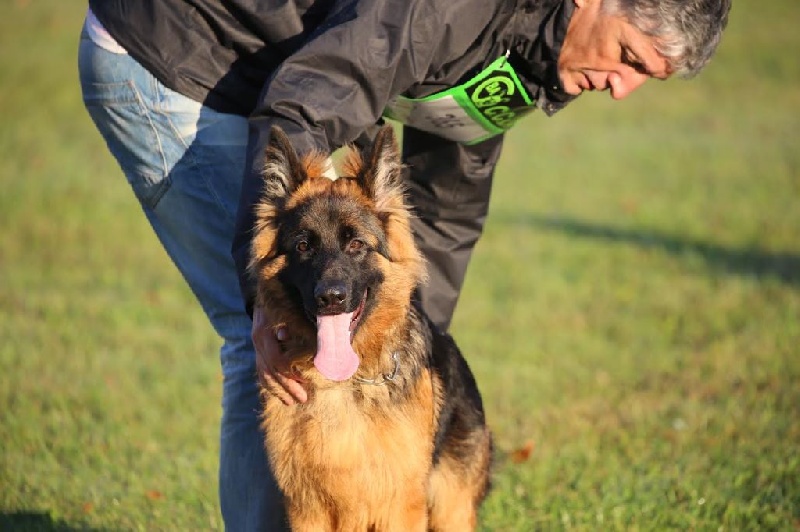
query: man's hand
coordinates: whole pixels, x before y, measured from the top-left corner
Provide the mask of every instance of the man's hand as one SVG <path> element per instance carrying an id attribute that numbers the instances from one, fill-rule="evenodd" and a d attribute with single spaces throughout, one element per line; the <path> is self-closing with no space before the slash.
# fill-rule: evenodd
<path id="1" fill-rule="evenodd" d="M 285 328 L 279 328 L 274 335 L 263 308 L 255 307 L 253 314 L 253 325 L 251 334 L 256 353 L 256 366 L 260 382 L 272 394 L 279 398 L 284 404 L 289 405 L 307 402 L 307 394 L 301 383 L 303 382 L 299 376 L 293 372 L 279 342 L 287 340 L 288 335 Z"/>

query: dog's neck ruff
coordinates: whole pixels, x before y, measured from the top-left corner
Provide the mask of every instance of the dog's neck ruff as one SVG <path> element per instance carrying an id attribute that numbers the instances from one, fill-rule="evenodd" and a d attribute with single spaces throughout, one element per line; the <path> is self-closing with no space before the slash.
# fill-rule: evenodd
<path id="1" fill-rule="evenodd" d="M 366 379 L 358 377 L 355 377 L 355 380 L 363 384 L 374 385 L 385 385 L 389 383 L 394 381 L 397 376 L 399 369 L 399 360 L 398 356 L 396 352 L 392 353 L 392 358 L 394 365 L 392 372 L 388 374 L 382 374 L 378 377 L 374 379 Z"/>

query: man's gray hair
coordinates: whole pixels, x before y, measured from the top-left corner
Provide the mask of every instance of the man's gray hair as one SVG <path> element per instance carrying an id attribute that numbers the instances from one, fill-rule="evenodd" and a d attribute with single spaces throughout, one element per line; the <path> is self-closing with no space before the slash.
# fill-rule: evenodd
<path id="1" fill-rule="evenodd" d="M 683 77 L 689 78 L 697 74 L 709 61 L 719 43 L 722 32 L 727 23 L 731 0 L 605 0 L 604 7 L 614 13 L 622 15 L 634 26 L 647 35 L 654 37 L 656 50 L 668 60 L 674 72 Z"/>

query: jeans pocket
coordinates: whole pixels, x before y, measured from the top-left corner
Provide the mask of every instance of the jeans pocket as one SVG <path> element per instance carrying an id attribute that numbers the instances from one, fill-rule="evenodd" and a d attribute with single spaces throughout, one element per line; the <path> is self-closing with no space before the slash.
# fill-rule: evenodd
<path id="1" fill-rule="evenodd" d="M 110 53 L 98 47 L 89 41 L 82 41 L 80 55 L 80 77 L 84 103 L 89 114 L 123 171 L 135 194 L 144 207 L 154 208 L 169 188 L 171 181 L 157 124 L 140 91 L 148 88 L 151 84 L 149 75 L 134 61 L 128 56 Z"/>

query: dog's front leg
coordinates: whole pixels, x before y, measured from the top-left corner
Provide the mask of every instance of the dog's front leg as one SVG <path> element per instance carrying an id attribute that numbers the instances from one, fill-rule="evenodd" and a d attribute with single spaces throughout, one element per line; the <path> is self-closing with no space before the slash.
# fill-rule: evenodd
<path id="1" fill-rule="evenodd" d="M 308 505 L 304 506 L 290 504 L 287 500 L 287 515 L 290 527 L 293 532 L 338 532 L 342 529 L 337 522 L 336 518 L 319 506 L 312 508 Z"/>
<path id="2" fill-rule="evenodd" d="M 407 490 L 406 492 L 400 493 L 387 510 L 386 519 L 381 523 L 376 523 L 376 530 L 391 532 L 428 532 L 428 519 L 427 498 L 424 490 Z"/>

